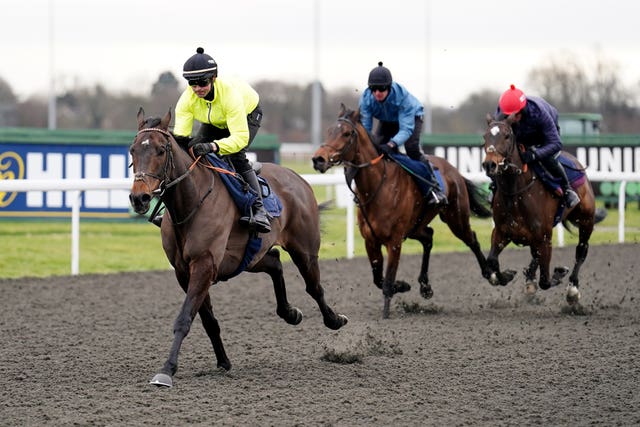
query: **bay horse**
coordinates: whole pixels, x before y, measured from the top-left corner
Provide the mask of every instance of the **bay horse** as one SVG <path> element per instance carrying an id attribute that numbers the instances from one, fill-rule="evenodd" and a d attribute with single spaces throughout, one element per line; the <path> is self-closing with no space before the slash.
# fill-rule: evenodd
<path id="1" fill-rule="evenodd" d="M 552 237 L 554 222 L 561 221 L 568 230 L 570 222 L 579 228 L 579 242 L 575 251 L 575 261 L 566 292 L 566 299 L 569 305 L 575 305 L 580 298 L 579 285 L 579 271 L 587 256 L 590 238 L 595 224 L 607 215 L 596 209 L 594 193 L 586 175 L 572 184 L 581 199 L 580 203 L 571 209 L 566 209 L 560 195 L 552 193 L 530 167 L 522 162 L 519 152 L 525 149 L 517 143 L 512 127 L 514 115 L 499 120 L 487 114 L 488 128 L 484 134 L 484 150 L 486 154 L 482 164 L 487 175 L 494 181 L 496 186 L 493 202 L 493 212 L 494 228 L 492 232 L 491 247 L 487 260 L 490 274 L 487 278 L 492 285 L 507 285 L 515 276 L 515 270 L 500 271 L 498 256 L 510 242 L 530 247 L 531 261 L 524 271 L 525 279 L 525 292 L 530 295 L 536 292 L 536 278 L 538 267 L 540 272 L 538 286 L 544 290 L 561 283 L 562 279 L 570 270 L 565 267 L 557 267 L 550 278 L 550 264 L 552 253 Z M 584 171 L 583 167 L 574 156 L 563 151 L 562 153 L 574 166 L 575 171 Z"/>
<path id="2" fill-rule="evenodd" d="M 234 276 L 243 260 L 250 235 L 246 227 L 239 223 L 240 213 L 219 175 L 219 171 L 213 172 L 184 150 L 168 130 L 172 115 L 170 109 L 163 118 L 145 118 L 142 107 L 137 114 L 138 131 L 130 148 L 134 177 L 129 200 L 136 213 L 146 213 L 154 196 L 158 196 L 167 208 L 161 226 L 162 246 L 170 263 L 174 268 L 178 284 L 186 294 L 182 307 L 175 321 L 173 331 L 174 337 L 168 358 L 159 373 L 153 377 L 150 384 L 171 387 L 173 383 L 172 377 L 177 370 L 178 356 L 182 343 L 189 331 L 196 314 L 200 315 L 204 328 L 212 344 L 219 368 L 230 370 L 231 364 L 225 352 L 217 319 L 214 315 L 209 289 L 211 285 Z M 246 267 L 246 271 L 267 273 L 272 279 L 277 304 L 276 313 L 289 324 L 299 324 L 303 316 L 299 309 L 290 305 L 287 299 L 283 271 L 278 250 L 271 247 L 278 245 L 288 252 L 306 284 L 306 291 L 317 303 L 327 327 L 336 331 L 348 322 L 346 315 L 338 314 L 325 302 L 324 291 L 320 284 L 318 256 L 320 244 L 319 211 L 312 189 L 304 179 L 293 171 L 274 164 L 264 163 L 261 173 L 282 203 L 281 215 L 273 219 L 271 232 L 260 235 L 257 251 Z"/>
<path id="3" fill-rule="evenodd" d="M 439 170 L 445 184 L 444 191 L 449 201 L 445 207 L 429 206 L 414 178 L 397 163 L 378 155 L 369 135 L 360 121 L 359 111 L 348 110 L 343 103 L 336 123 L 329 127 L 327 139 L 314 154 L 312 159 L 314 168 L 322 174 L 335 165 L 342 164 L 346 165 L 345 174 L 354 173 L 358 223 L 372 270 L 374 284 L 382 290 L 384 300 L 383 317 L 388 319 L 390 302 L 394 293 L 408 290 L 408 284 L 396 280 L 403 241 L 408 237 L 421 243 L 423 250 L 421 268 L 418 278 L 421 296 L 427 299 L 433 297 L 433 290 L 429 282 L 428 272 L 430 255 L 433 244 L 433 229 L 428 225 L 438 215 L 446 223 L 454 235 L 465 243 L 474 254 L 483 274 L 487 274 L 486 260 L 475 234 L 470 225 L 470 210 L 482 217 L 490 217 L 491 213 L 477 187 L 443 158 L 428 156 L 435 168 Z M 381 249 L 384 244 L 387 254 L 386 270 L 383 277 L 383 255 Z"/>

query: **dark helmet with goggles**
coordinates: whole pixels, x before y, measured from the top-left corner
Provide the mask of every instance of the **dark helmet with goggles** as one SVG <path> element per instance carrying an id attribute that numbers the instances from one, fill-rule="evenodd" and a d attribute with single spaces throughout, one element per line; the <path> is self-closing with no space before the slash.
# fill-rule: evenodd
<path id="1" fill-rule="evenodd" d="M 217 77 L 217 62 L 209 55 L 204 53 L 204 49 L 202 47 L 198 47 L 195 54 L 190 57 L 184 64 L 183 69 L 183 77 L 189 81 L 208 80 L 214 77 Z"/>

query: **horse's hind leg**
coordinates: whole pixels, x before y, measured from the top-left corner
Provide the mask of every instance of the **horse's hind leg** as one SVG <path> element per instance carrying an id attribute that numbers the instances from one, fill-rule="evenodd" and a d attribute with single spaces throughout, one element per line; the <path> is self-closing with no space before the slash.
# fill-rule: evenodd
<path id="1" fill-rule="evenodd" d="M 207 295 L 199 311 L 199 314 L 204 328 L 212 344 L 217 360 L 217 366 L 228 371 L 231 369 L 231 364 L 225 352 L 220 334 L 220 330 L 218 322 L 214 315 L 209 294 Z"/>
<path id="2" fill-rule="evenodd" d="M 320 272 L 317 255 L 309 255 L 291 249 L 288 251 L 292 260 L 300 272 L 305 282 L 306 287 L 306 291 L 316 302 L 322 314 L 325 325 L 329 328 L 335 330 L 339 329 L 348 322 L 348 318 L 341 314 L 336 314 L 331 307 L 329 307 L 324 298 L 324 290 L 320 283 Z"/>
<path id="3" fill-rule="evenodd" d="M 469 247 L 475 256 L 480 267 L 482 276 L 488 279 L 491 273 L 491 269 L 487 266 L 487 260 L 482 251 L 476 234 L 472 229 L 470 223 L 470 217 L 468 212 L 459 207 L 462 203 L 458 201 L 458 207 L 450 206 L 441 214 L 441 218 L 448 226 L 452 233 Z"/>
<path id="4" fill-rule="evenodd" d="M 433 296 L 433 291 L 429 283 L 428 271 L 429 269 L 430 255 L 433 244 L 433 230 L 430 226 L 426 226 L 424 230 L 426 234 L 418 239 L 422 243 L 423 250 L 421 266 L 421 270 L 418 279 L 420 286 L 420 293 L 423 298 L 428 299 Z"/>
<path id="5" fill-rule="evenodd" d="M 589 240 L 593 230 L 593 224 L 587 224 L 581 226 L 579 229 L 579 241 L 575 251 L 575 263 L 571 274 L 569 280 L 570 283 L 568 288 L 566 297 L 568 304 L 572 305 L 578 302 L 580 297 L 579 286 L 579 272 L 588 254 L 589 244 Z"/>
<path id="6" fill-rule="evenodd" d="M 286 290 L 282 266 L 278 249 L 271 248 L 264 256 L 251 270 L 253 272 L 266 272 L 272 279 L 277 305 L 276 312 L 278 316 L 285 320 L 288 324 L 297 325 L 302 321 L 303 315 L 299 309 L 290 305 L 287 299 Z"/>

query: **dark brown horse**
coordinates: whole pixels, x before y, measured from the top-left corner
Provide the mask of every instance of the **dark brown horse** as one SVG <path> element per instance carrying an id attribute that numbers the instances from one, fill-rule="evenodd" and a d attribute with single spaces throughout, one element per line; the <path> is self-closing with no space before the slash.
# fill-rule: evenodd
<path id="1" fill-rule="evenodd" d="M 216 355 L 218 367 L 228 370 L 232 367 L 223 347 L 218 322 L 215 318 L 209 293 L 209 286 L 234 276 L 243 258 L 251 234 L 239 223 L 240 213 L 219 175 L 197 163 L 178 144 L 168 129 L 171 118 L 170 110 L 162 119 L 145 119 L 142 108 L 137 115 L 138 131 L 130 150 L 135 178 L 129 198 L 135 211 L 141 214 L 148 211 L 152 198 L 158 194 L 167 208 L 161 228 L 162 244 L 168 259 L 174 268 L 177 281 L 187 295 L 174 324 L 174 338 L 168 358 L 160 371 L 150 383 L 165 386 L 172 386 L 172 376 L 176 373 L 179 349 L 198 313 Z M 265 163 L 261 172 L 282 203 L 281 215 L 273 219 L 271 232 L 260 235 L 262 245 L 244 270 L 267 273 L 272 278 L 277 304 L 276 313 L 288 323 L 295 325 L 301 322 L 303 316 L 299 309 L 290 305 L 287 300 L 283 270 L 278 250 L 272 247 L 277 244 L 288 252 L 306 284 L 306 291 L 316 300 L 327 328 L 337 330 L 348 322 L 346 317 L 333 311 L 326 303 L 321 285 L 318 258 L 320 239 L 318 207 L 311 186 L 294 172 L 273 164 Z"/>
<path id="2" fill-rule="evenodd" d="M 516 274 L 514 270 L 500 271 L 498 256 L 510 242 L 530 247 L 532 260 L 524 272 L 526 283 L 525 291 L 531 295 L 536 289 L 536 274 L 539 266 L 540 275 L 538 284 L 542 290 L 559 284 L 568 271 L 567 267 L 557 267 L 550 278 L 550 263 L 552 252 L 552 236 L 555 217 L 561 208 L 562 198 L 550 192 L 527 164 L 523 165 L 518 151 L 525 149 L 517 144 L 512 128 L 513 116 L 498 121 L 489 115 L 487 118 L 488 128 L 484 135 L 484 148 L 486 155 L 482 165 L 487 175 L 495 181 L 496 187 L 493 203 L 493 216 L 495 226 L 492 233 L 491 249 L 487 261 L 490 271 L 488 278 L 491 284 L 504 286 L 510 282 Z M 579 299 L 579 271 L 587 256 L 590 237 L 596 222 L 604 218 L 600 210 L 596 216 L 595 197 L 590 183 L 586 176 L 575 190 L 582 201 L 572 209 L 564 209 L 561 216 L 562 223 L 568 228 L 568 222 L 573 224 L 579 228 L 579 241 L 575 253 L 575 263 L 569 281 L 566 297 L 569 304 L 575 304 Z M 570 153 L 562 153 L 580 169 L 584 169 Z"/>
<path id="3" fill-rule="evenodd" d="M 360 122 L 359 113 L 347 110 L 343 104 L 338 119 L 328 130 L 327 140 L 315 153 L 313 159 L 314 169 L 323 173 L 336 164 L 344 164 L 348 171 L 355 173 L 355 181 L 358 210 L 358 223 L 372 269 L 374 284 L 383 291 L 384 301 L 383 317 L 388 318 L 390 300 L 395 292 L 406 290 L 407 284 L 395 280 L 404 239 L 409 238 L 419 241 L 423 248 L 422 265 L 418 278 L 421 296 L 431 298 L 433 294 L 428 275 L 429 259 L 433 241 L 433 229 L 428 225 L 437 215 L 448 225 L 451 231 L 474 252 L 483 274 L 487 274 L 486 261 L 475 234 L 470 225 L 470 209 L 479 216 L 490 217 L 492 213 L 483 203 L 478 187 L 461 175 L 450 163 L 440 157 L 428 156 L 432 163 L 440 172 L 445 183 L 445 191 L 449 204 L 444 207 L 429 206 L 414 178 L 397 163 L 379 156 L 367 132 Z M 383 278 L 383 262 L 382 245 L 386 246 L 387 258 L 386 271 Z"/>

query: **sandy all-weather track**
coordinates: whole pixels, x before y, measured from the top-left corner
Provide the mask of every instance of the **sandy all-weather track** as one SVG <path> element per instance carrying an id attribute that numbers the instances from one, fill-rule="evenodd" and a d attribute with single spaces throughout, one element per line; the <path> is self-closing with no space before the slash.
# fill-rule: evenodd
<path id="1" fill-rule="evenodd" d="M 367 260 L 324 261 L 321 266 L 328 302 L 351 319 L 345 327 L 335 332 L 325 328 L 315 302 L 304 292 L 302 281 L 292 265 L 286 265 L 289 300 L 306 315 L 300 326 L 290 326 L 276 316 L 273 290 L 267 275 L 245 274 L 210 290 L 233 369 L 227 373 L 218 371 L 209 342 L 197 318 L 183 347 L 174 389 L 157 388 L 147 383 L 166 359 L 171 341 L 172 323 L 184 298 L 171 272 L 100 275 L 0 281 L 1 385 L 0 425 L 380 425 L 636 425 L 640 423 L 640 244 L 604 246 L 593 246 L 582 272 L 582 308 L 577 314 L 564 310 L 564 287 L 539 292 L 533 301 L 524 301 L 522 273 L 506 288 L 493 288 L 482 278 L 471 253 L 433 255 L 430 271 L 435 297 L 424 301 L 417 290 L 418 256 L 403 256 L 398 278 L 410 281 L 415 289 L 393 298 L 390 320 L 381 320 L 382 295 L 372 284 Z M 521 272 L 528 260 L 528 250 L 509 248 L 501 257 L 501 265 Z M 571 265 L 574 248 L 554 249 L 553 265 Z"/>

